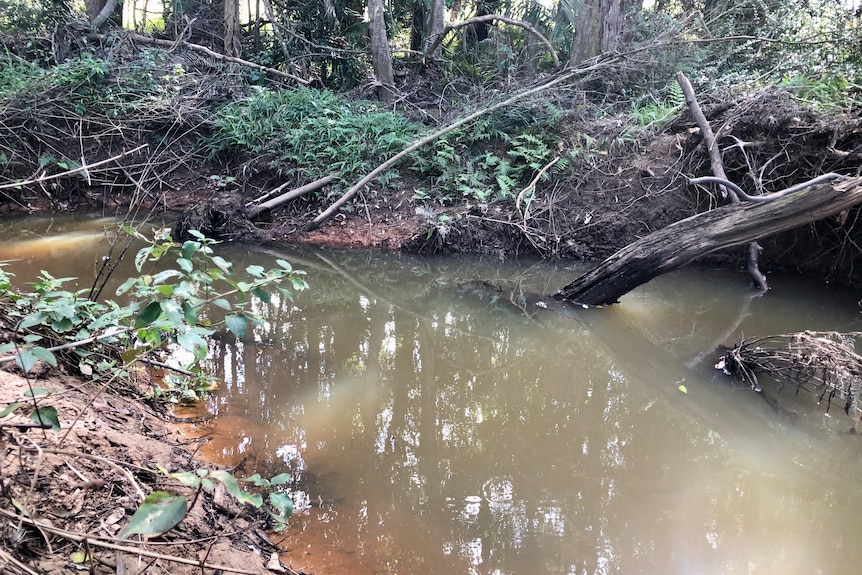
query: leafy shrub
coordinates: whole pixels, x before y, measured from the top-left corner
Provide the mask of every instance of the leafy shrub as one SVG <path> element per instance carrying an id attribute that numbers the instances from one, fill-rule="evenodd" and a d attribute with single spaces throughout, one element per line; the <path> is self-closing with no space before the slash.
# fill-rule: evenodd
<path id="1" fill-rule="evenodd" d="M 558 128 L 563 112 L 554 106 L 524 103 L 481 118 L 471 126 L 457 130 L 431 144 L 432 154 L 425 151 L 414 154 L 411 169 L 431 180 L 433 193 L 418 189 L 416 199 L 433 200 L 444 203 L 460 198 L 486 203 L 511 199 L 539 173 L 545 178 L 568 167 L 568 154 L 560 152 L 560 136 Z M 556 158 L 560 157 L 548 171 L 541 171 Z"/>
<path id="2" fill-rule="evenodd" d="M 250 309 L 250 297 L 268 304 L 271 296 L 269 289 L 274 286 L 284 297 L 291 297 L 291 290 L 306 289 L 303 272 L 293 270 L 287 262 L 277 260 L 278 267 L 268 270 L 256 265 L 246 268 L 247 280 L 237 279 L 231 264 L 213 252 L 214 242 L 193 231 L 196 238 L 177 245 L 166 231 L 158 231 L 151 241 L 129 227 L 124 230 L 149 244 L 138 252 L 134 262 L 140 275 L 127 280 L 117 290 L 117 295 L 131 298 L 130 303 L 98 302 L 89 299 L 90 290 L 68 290 L 63 287 L 76 278 L 55 278 L 43 271 L 32 292 L 20 293 L 12 287 L 11 276 L 0 267 L 0 308 L 13 323 L 16 340 L 0 346 L 0 357 L 13 358 L 24 373 L 29 373 L 39 359 L 56 366 L 60 360 L 69 368 L 90 379 L 102 381 L 126 377 L 128 366 L 139 360 L 180 348 L 191 353 L 191 361 L 184 369 L 197 373 L 208 349 L 207 338 L 220 324 L 239 338 L 263 320 Z M 144 272 L 144 266 L 162 265 L 171 256 L 177 265 L 154 273 Z M 223 317 L 218 322 L 212 319 L 214 314 Z"/>
<path id="3" fill-rule="evenodd" d="M 132 363 L 180 348 L 191 353 L 191 361 L 185 368 L 199 373 L 208 348 L 206 339 L 220 323 L 240 339 L 252 327 L 263 321 L 249 306 L 252 297 L 268 304 L 272 287 L 289 299 L 293 291 L 307 288 L 302 272 L 293 270 L 288 262 L 276 260 L 278 267 L 268 270 L 260 266 L 246 267 L 247 280 L 238 280 L 231 264 L 213 252 L 215 242 L 194 231 L 195 239 L 176 244 L 165 230 L 157 231 L 151 240 L 129 227 L 124 230 L 147 243 L 134 258 L 139 276 L 127 279 L 117 290 L 117 296 L 130 296 L 130 303 L 96 302 L 88 297 L 90 290 L 68 290 L 63 287 L 76 278 L 55 278 L 43 270 L 31 292 L 21 293 L 13 288 L 12 276 L 0 266 L 0 310 L 13 326 L 12 341 L 0 345 L 0 361 L 14 360 L 28 378 L 39 360 L 56 367 L 60 361 L 86 378 L 105 382 L 99 393 L 111 382 L 126 377 Z M 293 507 L 289 495 L 276 489 L 291 479 L 286 473 L 267 480 L 257 475 L 239 480 L 225 471 L 198 470 L 186 473 L 170 473 L 160 467 L 160 471 L 187 486 L 212 493 L 215 480 L 225 486 L 228 493 L 240 502 L 265 511 L 278 531 L 284 529 Z M 157 490 L 146 497 L 120 536 L 124 538 L 134 534 L 158 535 L 176 526 L 185 516 L 190 507 L 185 496 Z M 31 419 L 45 429 L 60 430 L 60 422 L 56 408 L 51 405 L 48 390 L 30 387 L 26 397 L 0 410 L 0 419 L 18 410 L 32 405 Z M 261 494 L 243 490 L 238 481 L 247 482 L 268 493 L 266 503 Z M 223 319 L 218 322 L 212 320 L 211 307 L 220 310 Z M 165 268 L 164 263 L 171 258 L 177 266 Z M 143 271 L 151 266 L 161 271 Z"/>
<path id="4" fill-rule="evenodd" d="M 407 146 L 424 128 L 400 115 L 383 110 L 376 102 L 349 101 L 329 91 L 306 88 L 279 91 L 256 87 L 247 101 L 230 103 L 219 110 L 213 120 L 214 130 L 200 143 L 210 158 L 237 155 L 244 159 L 254 159 L 280 174 L 291 174 L 298 184 L 306 183 L 338 171 L 344 179 L 371 169 L 386 158 Z"/>

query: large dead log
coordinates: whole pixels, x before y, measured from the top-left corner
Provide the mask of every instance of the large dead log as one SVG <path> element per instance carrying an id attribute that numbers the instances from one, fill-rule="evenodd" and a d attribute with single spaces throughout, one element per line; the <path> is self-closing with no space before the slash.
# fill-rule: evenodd
<path id="1" fill-rule="evenodd" d="M 555 294 L 556 299 L 588 305 L 605 305 L 616 303 L 622 295 L 664 273 L 677 269 L 699 257 L 721 249 L 736 246 L 838 214 L 862 202 L 862 178 L 856 177 L 808 187 L 768 202 L 749 202 L 724 206 L 684 219 L 628 245 L 604 261 L 596 268 L 578 278 Z"/>

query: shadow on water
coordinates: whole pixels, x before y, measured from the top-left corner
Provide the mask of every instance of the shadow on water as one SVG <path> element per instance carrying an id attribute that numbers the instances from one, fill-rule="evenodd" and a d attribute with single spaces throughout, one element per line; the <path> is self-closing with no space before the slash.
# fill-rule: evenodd
<path id="1" fill-rule="evenodd" d="M 857 298 L 792 278 L 772 277 L 773 292 L 752 300 L 742 277 L 732 273 L 692 269 L 660 277 L 606 309 L 560 308 L 554 301 L 529 295 L 554 292 L 581 271 L 540 262 L 507 262 L 476 258 L 425 259 L 391 254 L 300 249 L 275 251 L 225 245 L 223 255 L 239 268 L 281 257 L 309 273 L 310 290 L 259 309 L 267 321 L 246 340 L 214 339 L 209 360 L 224 384 L 199 409 L 211 419 L 188 432 L 210 435 L 203 449 L 210 458 L 264 474 L 290 471 L 296 511 L 283 543 L 285 561 L 294 567 L 325 573 L 711 573 L 833 573 L 855 569 L 862 557 L 855 535 L 862 497 L 853 480 L 860 474 L 859 438 L 844 434 L 849 422 L 804 398 L 767 389 L 780 403 L 780 413 L 747 387 L 731 385 L 713 370 L 712 350 L 746 336 L 809 329 L 859 330 Z"/>

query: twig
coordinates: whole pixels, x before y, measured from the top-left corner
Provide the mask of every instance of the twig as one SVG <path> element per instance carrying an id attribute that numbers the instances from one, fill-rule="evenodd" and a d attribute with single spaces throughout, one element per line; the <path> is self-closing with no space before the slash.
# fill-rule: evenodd
<path id="1" fill-rule="evenodd" d="M 251 570 L 216 564 L 210 564 L 203 562 L 155 552 L 130 545 L 122 545 L 108 542 L 70 531 L 54 527 L 8 511 L 0 507 L 0 514 L 10 519 L 16 520 L 57 536 L 80 543 L 85 543 L 98 547 L 184 564 L 195 566 L 205 569 L 219 570 L 244 575 L 259 575 L 260 570 Z"/>
<path id="2" fill-rule="evenodd" d="M 84 458 L 104 463 L 112 467 L 121 473 L 131 484 L 141 501 L 146 498 L 146 496 L 140 486 L 134 478 L 129 470 L 122 465 L 109 459 L 96 455 L 79 452 L 68 452 L 60 450 L 44 449 L 40 449 L 41 452 Z M 25 451 L 33 451 L 33 449 L 25 449 Z"/>
<path id="3" fill-rule="evenodd" d="M 717 141 L 709 123 L 702 111 L 696 97 L 693 87 L 684 73 L 680 71 L 676 74 L 676 78 L 684 94 L 688 108 L 701 130 L 708 152 L 713 175 L 720 179 L 727 181 L 727 177 L 724 169 L 722 157 Z M 759 270 L 758 259 L 761 248 L 755 239 L 750 243 L 747 264 L 750 279 L 757 288 L 762 291 L 767 291 L 769 287 L 764 274 Z M 723 186 L 722 190 L 729 198 L 731 204 L 740 204 L 740 195 L 744 195 L 749 198 L 738 186 Z M 725 190 L 732 190 L 728 194 Z M 736 193 L 737 189 L 740 193 Z"/>
<path id="4" fill-rule="evenodd" d="M 535 187 L 541 177 L 555 164 L 559 161 L 560 157 L 557 156 L 540 169 L 536 175 L 527 186 L 523 188 L 516 198 L 516 208 L 520 213 L 520 204 L 526 194 L 531 190 L 535 191 Z M 529 216 L 529 202 L 526 202 L 524 212 L 522 214 L 525 226 Z"/>
<path id="5" fill-rule="evenodd" d="M 264 212 L 272 209 L 286 202 L 316 190 L 324 186 L 328 185 L 331 181 L 340 176 L 340 173 L 334 173 L 284 193 L 249 209 L 248 216 L 251 218 L 255 217 Z M 250 203 L 255 204 L 270 196 L 281 192 L 288 184 L 284 184 Z"/>
<path id="6" fill-rule="evenodd" d="M 306 85 L 310 83 L 309 81 L 289 73 L 277 69 L 264 66 L 245 60 L 238 58 L 224 55 L 214 51 L 204 46 L 180 40 L 178 44 L 185 48 L 194 51 L 204 54 L 216 60 L 234 63 L 250 68 L 255 69 L 295 81 L 301 84 Z M 137 42 L 168 48 L 172 48 L 176 46 L 177 42 L 152 38 L 138 33 L 129 33 L 128 37 Z M 102 41 L 108 38 L 105 34 L 87 34 L 85 38 Z"/>
<path id="7" fill-rule="evenodd" d="M 13 556 L 0 548 L 0 560 L 3 560 L 0 564 L 0 569 L 3 573 L 7 573 L 6 566 L 8 563 L 12 563 L 18 568 L 29 575 L 41 575 L 34 571 L 18 560 Z"/>
<path id="8" fill-rule="evenodd" d="M 148 144 L 143 144 L 131 150 L 123 152 L 110 158 L 88 165 L 82 165 L 81 167 L 48 176 L 44 173 L 38 177 L 23 181 L 9 184 L 0 185 L 0 190 L 9 189 L 14 189 L 33 184 L 40 183 L 68 176 L 80 172 L 86 173 L 89 179 L 89 172 L 94 168 L 117 160 L 141 150 L 142 149 L 148 147 Z"/>
<path id="9" fill-rule="evenodd" d="M 441 43 L 446 34 L 454 30 L 474 24 L 488 22 L 492 22 L 496 20 L 522 28 L 533 35 L 545 46 L 553 61 L 554 67 L 560 67 L 560 61 L 554 48 L 552 43 L 542 34 L 537 29 L 527 22 L 510 18 L 497 14 L 492 14 L 474 17 L 460 22 L 447 25 L 441 33 L 437 34 L 434 40 L 425 51 L 425 56 L 428 58 Z"/>

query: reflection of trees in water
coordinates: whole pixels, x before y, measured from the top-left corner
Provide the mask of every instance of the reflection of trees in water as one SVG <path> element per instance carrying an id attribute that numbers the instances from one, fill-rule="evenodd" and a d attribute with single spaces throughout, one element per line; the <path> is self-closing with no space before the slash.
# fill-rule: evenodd
<path id="1" fill-rule="evenodd" d="M 337 290 L 325 289 L 334 298 L 322 298 L 314 291 L 298 296 L 296 305 L 280 299 L 268 310 L 268 324 L 256 333 L 256 341 L 213 345 L 212 361 L 225 379 L 224 389 L 210 404 L 215 413 L 241 412 L 268 432 L 251 440 L 260 466 L 275 474 L 289 463 L 300 477 L 310 470 L 309 483 L 299 485 L 312 501 L 338 499 L 339 519 L 328 526 L 342 543 L 397 559 L 404 570 L 446 566 L 463 571 L 465 564 L 474 564 L 476 572 L 598 571 L 602 560 L 616 565 L 619 551 L 640 542 L 618 542 L 615 498 L 626 492 L 618 470 L 628 465 L 632 423 L 624 399 L 628 386 L 603 353 L 595 350 L 583 326 L 574 321 L 548 327 L 500 308 L 489 314 L 487 303 L 463 291 L 433 290 L 420 299 L 392 282 L 374 283 L 372 297 L 339 274 Z M 314 482 L 313 477 L 334 474 L 339 480 Z M 428 280 L 412 278 L 414 287 Z"/>

